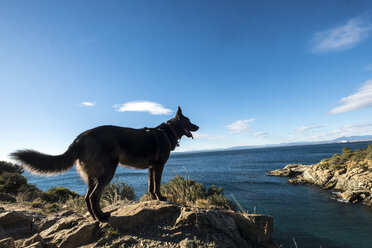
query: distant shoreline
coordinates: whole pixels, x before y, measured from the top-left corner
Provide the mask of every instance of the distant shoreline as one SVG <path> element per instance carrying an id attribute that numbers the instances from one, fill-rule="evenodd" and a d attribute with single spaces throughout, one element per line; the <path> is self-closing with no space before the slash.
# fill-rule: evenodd
<path id="1" fill-rule="evenodd" d="M 353 143 L 357 143 L 368 142 L 372 143 L 372 139 L 368 139 L 366 140 L 359 140 L 343 142 L 329 142 L 303 143 L 299 144 L 295 143 L 291 144 L 292 143 L 286 144 L 288 143 L 282 144 L 276 144 L 278 145 L 273 144 L 260 146 L 242 146 L 226 148 L 209 149 L 186 151 L 180 152 L 176 151 L 171 153 L 171 155 L 181 155 L 197 153 L 211 153 L 216 152 L 237 151 L 248 150 L 263 149 L 280 148 L 291 147 L 310 146 L 327 145 L 342 144 L 346 146 L 346 144 Z"/>

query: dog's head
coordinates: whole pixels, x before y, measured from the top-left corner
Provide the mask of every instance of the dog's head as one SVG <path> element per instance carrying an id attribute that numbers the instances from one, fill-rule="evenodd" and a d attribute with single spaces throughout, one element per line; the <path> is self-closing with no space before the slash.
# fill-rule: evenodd
<path id="1" fill-rule="evenodd" d="M 190 119 L 182 114 L 182 111 L 180 107 L 178 107 L 178 110 L 176 116 L 172 119 L 170 121 L 176 130 L 180 137 L 183 135 L 187 136 L 189 138 L 193 138 L 193 136 L 191 132 L 194 132 L 198 130 L 199 128 L 198 126 L 192 123 L 191 123 Z"/>

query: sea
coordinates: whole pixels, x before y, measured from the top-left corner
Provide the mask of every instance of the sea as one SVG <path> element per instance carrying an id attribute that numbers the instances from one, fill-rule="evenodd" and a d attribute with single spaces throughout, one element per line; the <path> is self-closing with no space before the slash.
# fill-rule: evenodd
<path id="1" fill-rule="evenodd" d="M 280 247 L 296 247 L 303 248 L 310 247 L 339 248 L 372 248 L 372 207 L 338 201 L 333 190 L 322 190 L 319 186 L 307 185 L 296 185 L 288 183 L 288 178 L 267 176 L 268 171 L 281 168 L 288 164 L 299 163 L 308 165 L 317 163 L 322 159 L 330 157 L 335 153 L 341 153 L 343 147 L 347 146 L 352 149 L 366 148 L 372 141 L 358 142 L 266 148 L 205 152 L 175 153 L 171 155 L 164 169 L 162 183 L 166 182 L 177 175 L 203 183 L 207 187 L 214 185 L 223 188 L 224 194 L 240 204 L 244 211 L 251 213 L 266 214 L 274 217 L 274 240 Z M 41 177 L 24 173 L 30 182 L 43 190 L 56 186 L 63 186 L 83 195 L 86 190 L 86 186 L 75 170 L 75 168 L 59 176 Z M 118 167 L 115 177 L 126 182 L 133 187 L 138 199 L 147 191 L 147 171 Z"/>

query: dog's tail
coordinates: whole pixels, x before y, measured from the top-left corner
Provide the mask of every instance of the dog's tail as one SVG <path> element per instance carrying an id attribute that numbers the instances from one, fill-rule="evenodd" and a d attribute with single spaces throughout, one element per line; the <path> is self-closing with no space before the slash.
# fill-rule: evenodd
<path id="1" fill-rule="evenodd" d="M 66 152 L 60 155 L 55 156 L 41 153 L 37 151 L 31 150 L 20 150 L 10 154 L 10 157 L 16 161 L 22 164 L 24 168 L 32 173 L 41 175 L 52 174 L 56 174 L 64 172 L 71 168 L 78 157 L 80 146 L 78 142 L 74 141 L 69 147 Z"/>

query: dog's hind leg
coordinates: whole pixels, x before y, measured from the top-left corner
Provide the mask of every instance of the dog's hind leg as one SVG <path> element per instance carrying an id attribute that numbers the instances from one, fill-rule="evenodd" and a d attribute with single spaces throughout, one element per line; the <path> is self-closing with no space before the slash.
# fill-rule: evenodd
<path id="1" fill-rule="evenodd" d="M 162 196 L 160 191 L 161 181 L 162 174 L 164 166 L 164 164 L 156 164 L 158 165 L 154 166 L 153 176 L 154 186 L 154 193 L 157 200 L 162 201 L 166 201 L 167 199 L 166 197 Z"/>
<path id="2" fill-rule="evenodd" d="M 104 179 L 99 179 L 98 182 L 92 192 L 89 196 L 90 204 L 91 202 L 92 211 L 99 221 L 104 222 L 102 221 L 106 221 L 110 216 L 110 213 L 108 212 L 102 212 L 100 205 L 100 199 L 103 191 L 105 187 L 110 181 L 112 179 L 108 180 Z"/>
<path id="3" fill-rule="evenodd" d="M 87 208 L 89 212 L 95 221 L 97 218 L 94 214 L 94 212 L 93 212 L 91 203 L 89 197 L 92 193 L 94 188 L 95 188 L 96 184 L 93 182 L 95 181 L 90 178 L 88 180 L 88 188 L 85 196 L 85 200 L 87 207 Z"/>
<path id="4" fill-rule="evenodd" d="M 99 221 L 105 221 L 110 217 L 110 213 L 109 212 L 103 213 L 100 206 L 100 201 L 102 193 L 107 184 L 109 184 L 113 177 L 117 166 L 117 160 L 108 160 L 108 162 L 104 163 L 100 166 L 99 167 L 97 163 L 97 167 L 105 169 L 101 172 L 99 177 L 95 180 L 96 185 L 89 196 L 90 204 L 91 202 L 92 211 Z"/>

